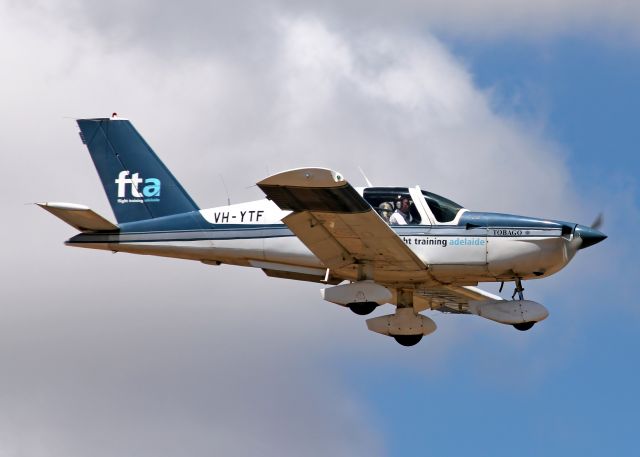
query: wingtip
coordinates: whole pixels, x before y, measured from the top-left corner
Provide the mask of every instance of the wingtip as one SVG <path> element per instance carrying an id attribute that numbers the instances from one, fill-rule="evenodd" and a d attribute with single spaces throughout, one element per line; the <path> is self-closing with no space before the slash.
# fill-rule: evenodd
<path id="1" fill-rule="evenodd" d="M 75 203 L 59 202 L 37 202 L 35 204 L 43 208 L 48 208 L 68 210 L 89 210 L 90 208 L 85 205 Z"/>
<path id="2" fill-rule="evenodd" d="M 300 168 L 288 170 L 272 175 L 258 182 L 257 186 L 267 186 L 271 185 L 301 187 L 340 187 L 345 185 L 346 181 L 341 173 L 327 168 L 316 168 L 310 167 L 308 168 Z"/>

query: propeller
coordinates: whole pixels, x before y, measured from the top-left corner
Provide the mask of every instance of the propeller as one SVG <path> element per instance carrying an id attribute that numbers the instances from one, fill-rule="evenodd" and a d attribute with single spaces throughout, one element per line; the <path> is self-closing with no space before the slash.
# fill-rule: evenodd
<path id="1" fill-rule="evenodd" d="M 602 212 L 600 213 L 599 213 L 595 220 L 592 223 L 590 227 L 594 229 L 598 230 L 603 226 L 604 222 L 604 217 Z"/>
<path id="2" fill-rule="evenodd" d="M 599 228 L 604 224 L 604 218 L 602 213 L 600 213 L 593 222 L 590 227 L 579 225 L 578 224 L 574 230 L 574 234 L 581 239 L 578 249 L 582 249 L 594 245 L 607 238 L 605 234 L 599 231 Z"/>

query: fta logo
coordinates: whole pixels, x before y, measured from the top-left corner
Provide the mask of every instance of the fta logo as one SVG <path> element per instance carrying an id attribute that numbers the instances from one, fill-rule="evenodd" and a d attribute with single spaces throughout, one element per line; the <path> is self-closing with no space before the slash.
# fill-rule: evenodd
<path id="1" fill-rule="evenodd" d="M 139 176 L 139 173 L 133 173 L 129 178 L 130 170 L 122 170 L 115 181 L 118 186 L 117 195 L 119 203 L 132 203 L 155 202 L 159 201 L 161 186 L 161 181 L 156 178 L 150 178 L 144 179 Z M 131 198 L 127 198 L 127 188 L 129 188 Z"/>

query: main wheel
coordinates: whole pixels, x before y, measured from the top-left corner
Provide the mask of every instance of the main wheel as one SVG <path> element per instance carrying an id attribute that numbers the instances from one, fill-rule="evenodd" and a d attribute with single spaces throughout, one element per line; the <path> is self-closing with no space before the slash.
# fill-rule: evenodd
<path id="1" fill-rule="evenodd" d="M 376 302 L 355 302 L 348 305 L 351 311 L 358 315 L 367 315 L 374 311 L 378 305 Z"/>
<path id="2" fill-rule="evenodd" d="M 423 336 L 422 334 L 419 334 L 415 335 L 395 335 L 393 336 L 396 341 L 401 345 L 406 346 L 413 346 L 420 342 Z"/>
<path id="3" fill-rule="evenodd" d="M 513 327 L 520 331 L 526 331 L 532 328 L 536 322 L 525 322 L 523 323 L 513 324 Z"/>

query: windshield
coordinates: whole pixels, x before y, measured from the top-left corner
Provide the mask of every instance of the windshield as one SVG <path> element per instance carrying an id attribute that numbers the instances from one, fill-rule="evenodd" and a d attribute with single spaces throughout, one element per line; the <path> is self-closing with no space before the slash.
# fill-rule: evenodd
<path id="1" fill-rule="evenodd" d="M 428 205 L 437 221 L 441 223 L 450 222 L 454 220 L 457 214 L 463 207 L 458 204 L 439 195 L 426 191 L 422 191 Z"/>

